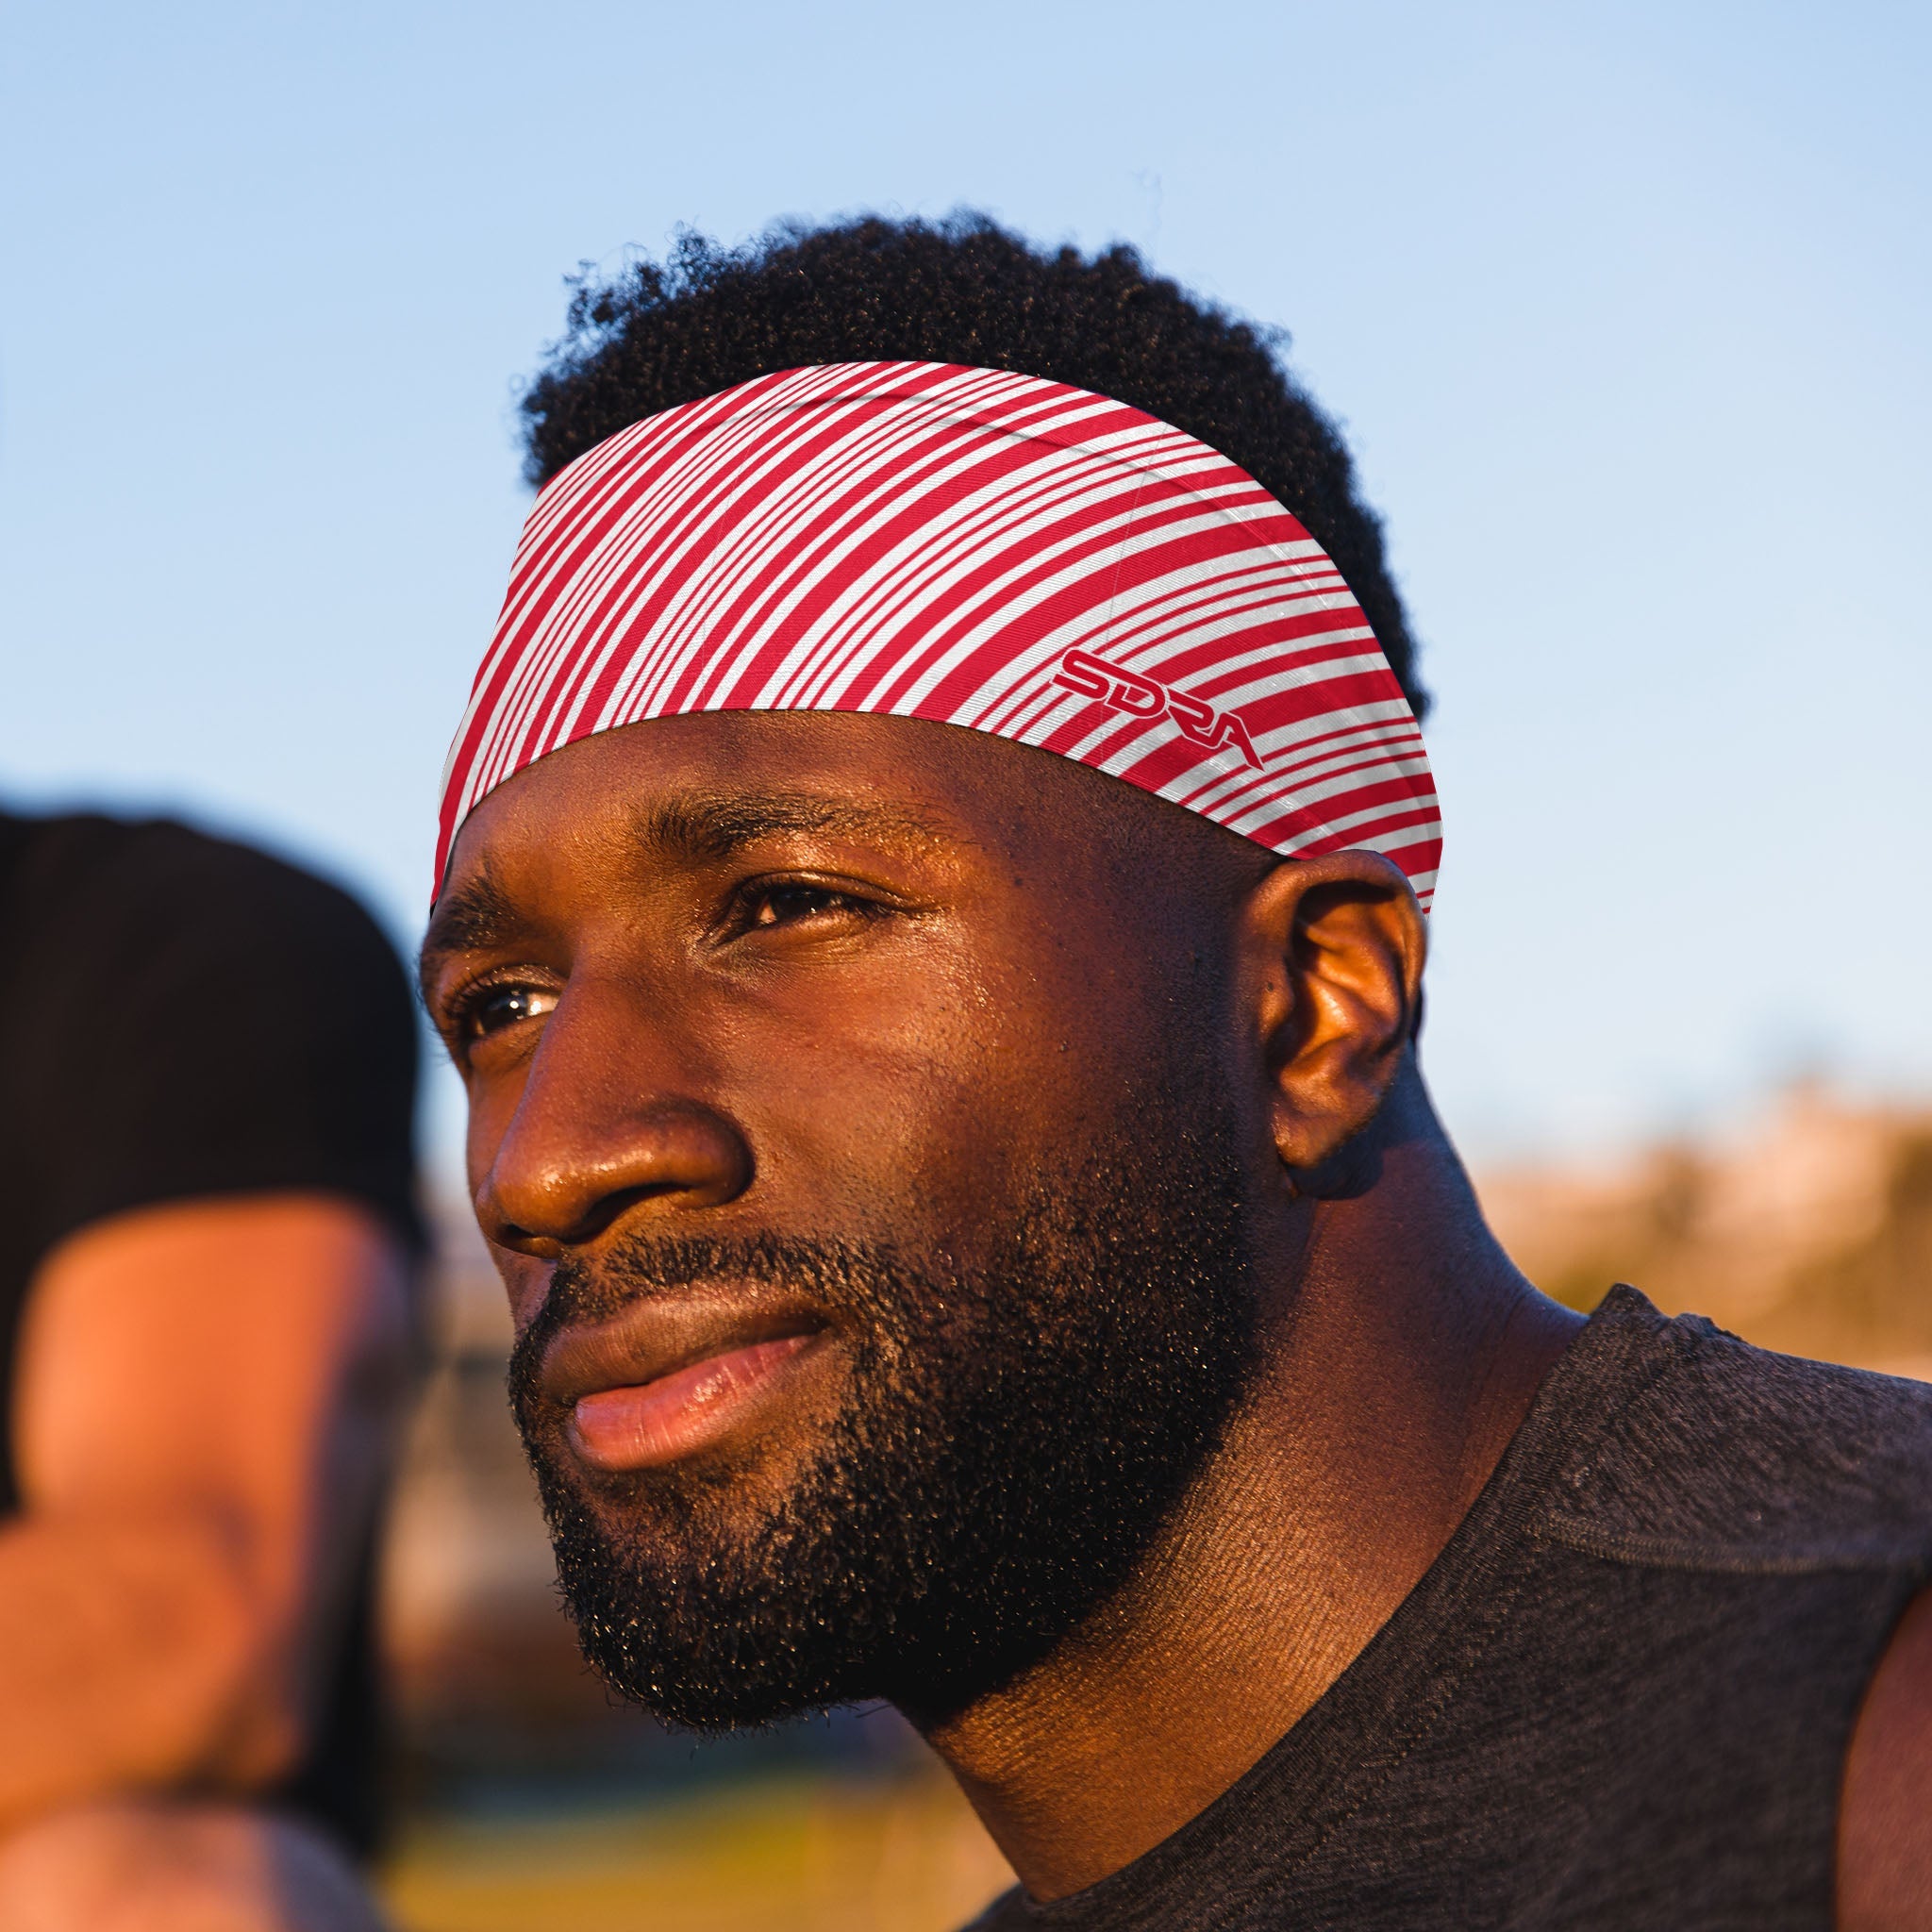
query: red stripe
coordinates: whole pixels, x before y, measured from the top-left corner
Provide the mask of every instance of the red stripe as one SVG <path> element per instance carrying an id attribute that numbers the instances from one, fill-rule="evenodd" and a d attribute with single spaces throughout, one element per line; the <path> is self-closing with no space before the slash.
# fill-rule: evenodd
<path id="1" fill-rule="evenodd" d="M 1349 590 L 1294 516 L 1217 452 L 1124 405 L 1008 373 L 902 362 L 779 372 L 634 425 L 589 453 L 546 487 L 528 519 L 498 624 L 450 756 L 439 821 L 439 879 L 462 815 L 497 782 L 573 738 L 649 716 L 763 705 L 903 713 L 991 731 L 1077 757 L 1290 855 L 1373 842 L 1427 887 L 1440 861 L 1440 822 L 1419 735 Z M 1076 645 L 1108 667 L 1119 704 L 1085 699 L 1052 680 L 1065 651 Z M 1251 767 L 1227 719 L 1239 720 L 1264 763 Z"/>

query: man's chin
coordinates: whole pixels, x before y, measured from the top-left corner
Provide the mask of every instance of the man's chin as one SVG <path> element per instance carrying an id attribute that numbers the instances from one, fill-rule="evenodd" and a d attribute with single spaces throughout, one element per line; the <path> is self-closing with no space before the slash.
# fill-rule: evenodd
<path id="1" fill-rule="evenodd" d="M 560 1579 L 588 1658 L 618 1691 L 677 1724 L 704 1731 L 769 1723 L 798 1712 L 884 1697 L 922 1721 L 940 1721 L 1028 1670 L 1125 1583 L 1234 1407 L 1251 1357 L 1253 1313 L 1236 1203 L 1186 1174 L 1141 1173 L 1137 1146 L 1012 1209 L 997 1252 L 970 1276 L 903 1251 L 802 1242 L 643 1244 L 606 1262 L 609 1282 L 650 1293 L 684 1278 L 777 1278 L 807 1287 L 855 1341 L 834 1395 L 769 1408 L 759 1428 L 646 1470 L 593 1472 L 573 1453 L 567 1428 L 534 1373 L 550 1338 L 594 1303 L 559 1266 L 543 1310 L 520 1341 L 510 1384 L 553 1533 Z M 1174 1143 L 1213 1150 L 1206 1131 Z"/>
<path id="2" fill-rule="evenodd" d="M 869 1692 L 848 1675 L 850 1657 L 826 1655 L 819 1619 L 759 1584 L 755 1557 L 736 1543 L 704 1550 L 689 1540 L 669 1540 L 647 1563 L 623 1560 L 608 1545 L 558 1541 L 559 1575 L 584 1656 L 613 1690 L 675 1727 L 706 1735 L 771 1724 L 803 1713 L 858 1700 Z"/>

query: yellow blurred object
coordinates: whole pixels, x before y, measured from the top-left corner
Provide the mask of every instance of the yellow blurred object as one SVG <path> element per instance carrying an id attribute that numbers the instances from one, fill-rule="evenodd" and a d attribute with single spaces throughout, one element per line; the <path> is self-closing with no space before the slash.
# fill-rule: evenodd
<path id="1" fill-rule="evenodd" d="M 420 1824 L 407 1836 L 387 1874 L 383 1896 L 404 1932 L 949 1932 L 1012 1882 L 1010 1872 L 956 1789 L 940 1774 L 921 1773 L 897 1781 L 800 1778 L 731 1784 L 699 1795 L 617 1811 L 537 1819 L 467 1819 L 456 1824 Z"/>

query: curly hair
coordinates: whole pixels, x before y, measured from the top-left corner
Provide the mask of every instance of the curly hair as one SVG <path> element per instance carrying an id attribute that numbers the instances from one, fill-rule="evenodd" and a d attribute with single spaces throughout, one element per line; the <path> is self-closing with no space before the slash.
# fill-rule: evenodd
<path id="1" fill-rule="evenodd" d="M 566 331 L 523 397 L 528 479 L 539 486 L 579 455 L 635 421 L 779 369 L 846 360 L 925 360 L 1008 370 L 1103 393 L 1172 424 L 1229 457 L 1294 513 L 1335 562 L 1367 616 L 1418 717 L 1427 709 L 1404 607 L 1387 568 L 1380 521 L 1357 497 L 1351 458 L 1334 426 L 1281 365 L 1286 333 L 1246 322 L 1152 274 L 1133 248 L 1119 244 L 1088 258 L 1070 246 L 1048 252 L 972 212 L 935 222 L 868 217 L 818 227 L 784 224 L 735 250 L 684 230 L 664 262 L 637 259 L 606 280 L 586 270 L 574 281 Z"/>

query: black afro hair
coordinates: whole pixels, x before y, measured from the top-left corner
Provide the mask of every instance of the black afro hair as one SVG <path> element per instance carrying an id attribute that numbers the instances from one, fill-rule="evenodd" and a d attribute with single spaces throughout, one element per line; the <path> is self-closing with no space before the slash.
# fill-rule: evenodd
<path id="1" fill-rule="evenodd" d="M 1106 394 L 1178 426 L 1232 458 L 1295 514 L 1334 560 L 1367 616 L 1419 718 L 1427 706 L 1402 603 L 1387 570 L 1379 520 L 1357 497 L 1351 458 L 1334 426 L 1281 367 L 1282 332 L 1257 327 L 1151 274 L 1133 248 L 1119 244 L 1089 258 L 1073 248 L 1039 249 L 978 214 L 961 213 L 940 222 L 866 217 L 825 226 L 778 225 L 744 248 L 727 249 L 694 232 L 681 234 L 667 261 L 635 260 L 609 279 L 577 278 L 565 334 L 524 396 L 529 479 L 540 485 L 578 456 L 635 421 L 779 369 L 846 360 L 929 360 L 1015 371 Z"/>

